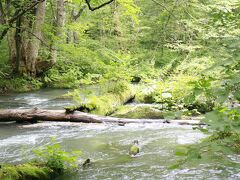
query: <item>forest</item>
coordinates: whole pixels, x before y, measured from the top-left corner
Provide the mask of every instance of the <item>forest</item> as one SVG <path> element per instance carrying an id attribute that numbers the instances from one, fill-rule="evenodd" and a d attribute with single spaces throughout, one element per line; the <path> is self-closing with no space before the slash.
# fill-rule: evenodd
<path id="1" fill-rule="evenodd" d="M 240 16 L 240 0 L 60 0 L 0 0 L 0 179 L 6 180 L 45 179 L 209 179 L 238 179 L 240 163 Z"/>

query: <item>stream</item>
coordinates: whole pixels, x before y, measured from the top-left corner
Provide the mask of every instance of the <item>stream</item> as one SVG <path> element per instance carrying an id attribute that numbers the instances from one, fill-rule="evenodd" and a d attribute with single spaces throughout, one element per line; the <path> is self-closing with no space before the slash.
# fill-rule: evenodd
<path id="1" fill-rule="evenodd" d="M 93 163 L 90 167 L 81 169 L 74 175 L 58 178 L 68 180 L 77 179 L 121 179 L 125 180 L 136 179 L 232 179 L 240 179 L 239 165 L 240 161 L 240 156 L 236 155 L 229 156 L 227 164 L 221 160 L 211 159 L 204 163 L 192 165 L 184 165 L 178 169 L 171 170 L 168 167 L 176 163 L 179 157 L 175 156 L 175 150 L 177 146 L 188 144 L 196 143 L 207 136 L 200 132 L 192 129 L 192 126 L 183 125 L 159 124 L 128 124 L 124 126 L 119 126 L 115 124 L 89 124 L 61 122 L 46 122 L 37 124 L 17 124 L 13 123 L 9 124 L 4 123 L 0 125 L 0 163 L 21 163 L 33 158 L 32 150 L 50 144 L 53 137 L 68 151 L 80 150 L 84 153 L 79 161 L 83 162 L 85 158 L 90 158 Z M 29 108 L 36 107 L 48 109 L 60 109 L 64 106 L 73 104 L 73 101 L 56 98 L 69 91 L 68 90 L 47 89 L 29 93 L 13 94 L 0 96 L 0 108 Z M 140 154 L 133 158 L 128 155 L 129 148 L 134 140 L 139 140 Z"/>

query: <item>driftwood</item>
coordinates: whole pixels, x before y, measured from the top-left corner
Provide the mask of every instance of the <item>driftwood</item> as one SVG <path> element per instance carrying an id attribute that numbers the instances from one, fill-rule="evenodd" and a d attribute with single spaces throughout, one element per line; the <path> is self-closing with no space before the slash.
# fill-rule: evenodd
<path id="1" fill-rule="evenodd" d="M 175 120 L 153 119 L 127 119 L 110 117 L 104 116 L 100 116 L 87 113 L 79 112 L 76 111 L 72 113 L 68 113 L 67 114 L 65 110 L 46 110 L 35 108 L 33 109 L 12 109 L 0 110 L 0 122 L 8 122 L 12 121 L 23 122 L 52 121 L 59 122 L 71 122 L 92 123 L 118 123 L 119 125 L 123 125 L 127 123 L 171 123 L 183 125 L 205 125 L 202 123 L 198 120 Z"/>

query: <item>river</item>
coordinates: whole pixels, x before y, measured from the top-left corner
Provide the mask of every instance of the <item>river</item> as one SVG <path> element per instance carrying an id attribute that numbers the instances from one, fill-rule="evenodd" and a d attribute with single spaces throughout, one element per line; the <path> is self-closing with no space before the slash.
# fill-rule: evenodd
<path id="1" fill-rule="evenodd" d="M 0 124 L 0 163 L 18 163 L 27 161 L 33 157 L 32 150 L 50 144 L 52 136 L 68 151 L 77 150 L 81 150 L 83 154 L 80 162 L 87 158 L 91 159 L 93 163 L 90 167 L 78 170 L 80 171 L 70 177 L 61 177 L 60 179 L 120 179 L 194 179 L 240 179 L 239 165 L 240 161 L 240 156 L 229 156 L 229 163 L 208 159 L 210 160 L 200 164 L 190 165 L 184 165 L 177 169 L 171 170 L 168 167 L 176 163 L 179 157 L 175 156 L 175 151 L 176 147 L 186 144 L 196 143 L 207 136 L 198 131 L 193 130 L 191 126 L 183 126 L 167 124 L 128 124 L 124 126 L 120 126 L 113 124 L 92 124 L 46 122 L 37 124 Z M 68 90 L 52 90 L 48 89 L 31 93 L 13 94 L 2 96 L 0 98 L 1 108 L 24 108 L 37 107 L 49 109 L 59 109 L 63 106 L 73 104 L 68 100 L 61 100 L 57 98 Z M 139 140 L 140 154 L 133 158 L 128 155 L 129 148 L 134 140 Z"/>

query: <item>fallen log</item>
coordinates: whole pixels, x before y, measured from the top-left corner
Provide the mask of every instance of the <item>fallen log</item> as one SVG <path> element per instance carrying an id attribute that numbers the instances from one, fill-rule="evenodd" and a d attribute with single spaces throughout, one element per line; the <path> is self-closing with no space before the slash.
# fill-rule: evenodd
<path id="1" fill-rule="evenodd" d="M 45 121 L 66 122 L 71 122 L 92 123 L 118 123 L 119 125 L 123 125 L 127 123 L 173 123 L 183 125 L 205 125 L 198 120 L 175 120 L 153 119 L 131 119 L 119 118 L 104 116 L 100 116 L 76 111 L 72 113 L 68 113 L 67 114 L 65 110 L 47 110 L 35 108 L 33 109 L 12 109 L 0 110 L 0 122 L 8 122 L 12 121 L 23 122 L 31 122 L 31 123 L 39 121 Z"/>

